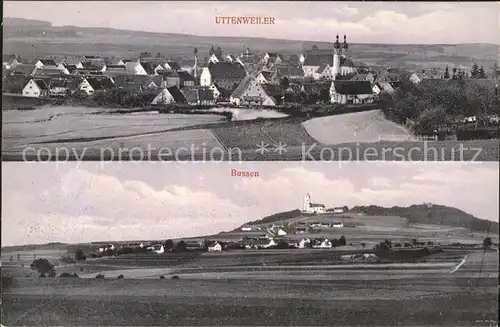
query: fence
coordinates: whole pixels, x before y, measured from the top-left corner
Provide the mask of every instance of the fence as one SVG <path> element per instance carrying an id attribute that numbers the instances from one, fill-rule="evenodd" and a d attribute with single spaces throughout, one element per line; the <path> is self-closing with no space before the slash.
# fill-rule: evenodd
<path id="1" fill-rule="evenodd" d="M 399 135 L 387 134 L 383 134 L 379 135 L 379 142 L 382 141 L 399 141 L 397 142 L 408 141 L 420 142 L 429 141 L 437 141 L 438 139 L 437 135 L 433 136 L 415 136 L 403 135 L 397 134 Z"/>

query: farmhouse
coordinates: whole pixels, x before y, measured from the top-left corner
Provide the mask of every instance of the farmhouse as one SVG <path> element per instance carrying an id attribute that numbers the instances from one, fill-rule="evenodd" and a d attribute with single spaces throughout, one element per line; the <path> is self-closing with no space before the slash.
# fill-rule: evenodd
<path id="1" fill-rule="evenodd" d="M 137 62 L 130 61 L 126 62 L 125 61 L 125 66 L 126 72 L 130 74 L 141 75 L 145 75 L 149 74 L 147 72 L 141 64 L 142 63 Z"/>
<path id="2" fill-rule="evenodd" d="M 373 93 L 372 87 L 368 81 L 355 81 L 335 80 L 331 82 L 330 93 L 330 103 L 347 104 L 352 104 L 373 103 L 375 100 L 375 96 Z"/>
<path id="3" fill-rule="evenodd" d="M 257 82 L 255 78 L 249 75 L 245 77 L 232 94 L 230 98 L 230 103 L 237 105 L 251 105 L 272 106 L 276 105 L 276 101 L 273 97 L 269 96 L 261 84 Z"/>
<path id="4" fill-rule="evenodd" d="M 215 241 L 216 242 L 211 242 L 208 246 L 208 251 L 211 252 L 221 252 L 222 250 L 222 246 L 219 242 Z"/>
<path id="5" fill-rule="evenodd" d="M 83 80 L 79 87 L 80 90 L 84 92 L 88 95 L 92 95 L 93 94 L 97 91 L 106 91 L 112 89 L 114 86 L 113 82 L 108 78 L 102 78 L 88 77 Z"/>
<path id="6" fill-rule="evenodd" d="M 177 86 L 171 86 L 173 87 L 168 87 L 163 89 L 153 100 L 151 103 L 153 105 L 180 103 L 186 103 L 187 101 L 183 94 L 182 93 Z"/>
<path id="7" fill-rule="evenodd" d="M 332 244 L 329 240 L 325 238 L 326 239 L 315 239 L 312 244 L 312 247 L 315 248 L 319 248 L 323 249 L 328 248 L 332 248 Z"/>
<path id="8" fill-rule="evenodd" d="M 20 64 L 17 59 L 16 55 L 3 55 L 3 67 L 8 70 L 13 69 Z"/>
<path id="9" fill-rule="evenodd" d="M 200 85 L 203 86 L 210 87 L 213 83 L 217 83 L 220 86 L 226 89 L 230 90 L 234 90 L 238 87 L 245 77 L 246 73 L 244 69 L 241 65 L 234 63 L 222 62 L 217 63 L 210 63 L 208 67 L 204 67 L 200 77 Z"/>
<path id="10" fill-rule="evenodd" d="M 50 59 L 39 59 L 35 64 L 36 67 L 39 68 L 45 67 L 48 68 L 56 68 L 57 66 L 57 65 L 54 60 Z"/>
<path id="11" fill-rule="evenodd" d="M 299 249 L 303 249 L 309 247 L 310 243 L 311 245 L 311 240 L 308 238 L 304 238 L 299 241 L 298 246 Z"/>
<path id="12" fill-rule="evenodd" d="M 30 79 L 29 81 L 24 88 L 22 92 L 23 96 L 32 97 L 43 97 L 48 96 L 49 89 L 47 85 L 44 80 L 38 79 Z"/>

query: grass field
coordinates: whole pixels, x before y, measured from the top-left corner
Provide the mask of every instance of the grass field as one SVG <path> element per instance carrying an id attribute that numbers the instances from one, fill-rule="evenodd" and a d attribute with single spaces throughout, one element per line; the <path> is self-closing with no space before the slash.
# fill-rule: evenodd
<path id="1" fill-rule="evenodd" d="M 292 117 L 224 122 L 218 115 L 191 115 L 140 113 L 118 114 L 94 114 L 101 109 L 74 107 L 45 107 L 32 111 L 4 111 L 2 137 L 2 160 L 158 160 L 162 161 L 177 160 L 226 160 L 237 161 L 320 160 L 330 162 L 376 160 L 401 161 L 499 161 L 499 140 L 417 142 L 405 141 L 393 142 L 389 141 L 373 142 L 380 133 L 408 133 L 401 127 L 381 118 L 378 111 L 339 115 L 310 120 L 304 123 L 304 119 Z M 257 151 L 260 145 L 267 146 L 262 152 Z M 278 145 L 283 145 L 283 150 L 279 152 Z"/>
<path id="2" fill-rule="evenodd" d="M 182 275 L 180 280 L 138 279 L 75 279 L 47 278 L 43 279 L 25 278 L 17 279 L 13 287 L 4 291 L 2 297 L 2 323 L 8 326 L 26 325 L 35 326 L 63 325 L 67 326 L 86 325 L 219 325 L 258 326 L 262 325 L 381 326 L 395 325 L 408 326 L 422 325 L 431 326 L 494 326 L 497 319 L 497 279 L 490 277 L 477 277 L 468 275 L 470 270 L 477 271 L 481 253 L 471 253 L 471 264 L 465 263 L 457 272 L 451 273 L 444 267 L 385 270 L 362 269 L 333 272 L 325 268 L 316 269 L 312 271 L 307 268 L 282 272 L 244 269 L 243 275 L 228 277 L 228 272 L 202 276 Z M 493 252 L 485 257 L 483 266 L 498 274 L 497 252 Z"/>

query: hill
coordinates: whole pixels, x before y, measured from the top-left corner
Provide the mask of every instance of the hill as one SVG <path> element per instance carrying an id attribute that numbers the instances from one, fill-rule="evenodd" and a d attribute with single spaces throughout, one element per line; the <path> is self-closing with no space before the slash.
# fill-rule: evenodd
<path id="1" fill-rule="evenodd" d="M 53 26 L 48 22 L 29 20 L 18 18 L 4 18 L 3 35 L 3 53 L 8 54 L 14 53 L 21 56 L 66 55 L 81 54 L 111 56 L 137 56 L 141 52 L 159 53 L 172 58 L 182 58 L 191 57 L 196 46 L 202 56 L 208 56 L 208 50 L 213 45 L 219 45 L 225 53 L 239 54 L 247 48 L 259 52 L 270 51 L 289 54 L 297 54 L 311 49 L 314 44 L 322 51 L 331 52 L 333 43 L 310 40 L 293 40 L 241 37 L 217 37 L 121 30 L 109 28 L 102 28 L 67 26 Z M 488 71 L 498 59 L 499 46 L 492 44 L 447 44 L 429 45 L 407 44 L 370 44 L 352 43 L 349 50 L 350 57 L 360 64 L 375 66 L 387 66 L 411 68 L 442 68 L 446 65 L 453 65 L 470 67 L 474 61 L 483 66 Z"/>
<path id="2" fill-rule="evenodd" d="M 350 209 L 348 213 L 361 213 L 368 216 L 378 216 L 379 218 L 388 217 L 394 217 L 398 216 L 403 218 L 407 218 L 409 223 L 414 224 L 423 224 L 442 225 L 465 228 L 477 232 L 486 232 L 490 223 L 489 233 L 498 233 L 499 229 L 499 223 L 477 218 L 463 211 L 456 208 L 439 205 L 432 205 L 430 208 L 426 205 L 414 205 L 407 207 L 396 207 L 387 208 L 373 205 L 367 206 L 356 206 Z M 244 225 L 271 224 L 275 222 L 301 217 L 305 215 L 300 210 L 296 209 L 267 216 L 259 220 L 252 221 Z"/>
<path id="3" fill-rule="evenodd" d="M 373 205 L 367 206 L 356 206 L 350 209 L 350 212 L 363 213 L 367 215 L 382 216 L 399 216 L 408 218 L 410 223 L 419 223 L 426 224 L 445 225 L 470 229 L 471 231 L 484 232 L 488 231 L 488 225 L 491 224 L 489 231 L 491 233 L 498 233 L 499 229 L 499 223 L 477 218 L 459 209 L 435 204 L 430 207 L 424 204 L 420 205 L 414 205 L 407 207 L 401 207 L 395 206 L 391 208 L 387 208 Z"/>

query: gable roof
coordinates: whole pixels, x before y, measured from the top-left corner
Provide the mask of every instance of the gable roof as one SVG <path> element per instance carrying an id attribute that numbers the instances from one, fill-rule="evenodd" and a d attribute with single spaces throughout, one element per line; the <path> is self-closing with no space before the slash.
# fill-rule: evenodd
<path id="1" fill-rule="evenodd" d="M 329 65 L 327 64 L 321 64 L 315 72 L 321 74 L 324 72 Z"/>
<path id="2" fill-rule="evenodd" d="M 241 97 L 246 90 L 250 84 L 254 79 L 254 77 L 250 75 L 247 75 L 240 83 L 231 95 L 232 97 L 237 98 Z"/>
<path id="3" fill-rule="evenodd" d="M 180 90 L 177 86 L 171 86 L 173 87 L 168 87 L 167 90 L 172 96 L 174 99 L 176 103 L 185 103 L 186 101 L 186 99 Z"/>
<path id="4" fill-rule="evenodd" d="M 307 55 L 303 64 L 303 66 L 320 66 L 323 64 L 329 64 L 333 62 L 333 55 L 331 54 L 323 55 L 313 54 L 311 55 Z"/>
<path id="5" fill-rule="evenodd" d="M 114 86 L 113 82 L 108 78 L 102 78 L 88 77 L 90 78 L 86 78 L 86 79 L 90 85 L 91 85 L 94 90 L 107 90 L 113 88 Z"/>
<path id="6" fill-rule="evenodd" d="M 198 100 L 197 88 L 183 88 L 181 91 L 184 97 L 187 101 L 189 103 L 196 103 Z"/>
<path id="7" fill-rule="evenodd" d="M 33 71 L 33 76 L 58 76 L 63 75 L 63 72 L 60 70 L 56 68 L 47 68 L 41 67 L 43 68 L 35 68 L 34 73 Z"/>
<path id="8" fill-rule="evenodd" d="M 235 63 L 223 62 L 217 63 L 210 63 L 208 66 L 212 79 L 243 79 L 246 75 L 245 69 L 239 64 Z"/>
<path id="9" fill-rule="evenodd" d="M 153 75 L 156 67 L 155 67 L 151 64 L 148 62 L 140 62 L 140 63 L 148 75 Z"/>
<path id="10" fill-rule="evenodd" d="M 296 77 L 294 76 L 302 77 L 304 76 L 304 72 L 303 69 L 296 67 L 278 67 L 277 70 L 277 75 L 280 77 Z"/>
<path id="11" fill-rule="evenodd" d="M 43 79 L 34 79 L 34 81 L 38 86 L 41 90 L 47 90 L 49 89 L 47 84 L 46 83 Z"/>
<path id="12" fill-rule="evenodd" d="M 176 72 L 177 76 L 183 81 L 195 81 L 194 77 L 189 74 L 188 72 L 180 70 Z"/>
<path id="13" fill-rule="evenodd" d="M 334 80 L 332 82 L 336 93 L 343 94 L 350 94 L 348 95 L 357 94 L 371 94 L 373 93 L 370 82 L 366 81 L 360 81 L 340 80 Z"/>
<path id="14" fill-rule="evenodd" d="M 331 83 L 329 82 L 324 82 L 322 83 L 306 83 L 302 85 L 302 87 L 303 91 L 307 94 L 315 93 L 320 94 L 322 90 L 329 90 L 331 86 Z"/>
<path id="15" fill-rule="evenodd" d="M 31 75 L 34 71 L 36 67 L 35 65 L 27 64 L 18 64 L 12 71 L 17 74 L 21 74 L 27 76 Z"/>
<path id="16" fill-rule="evenodd" d="M 16 55 L 10 54 L 11 55 L 7 54 L 3 54 L 3 62 L 10 62 L 14 60 L 15 58 L 16 60 Z"/>
<path id="17" fill-rule="evenodd" d="M 50 59 L 40 59 L 39 61 L 45 66 L 57 66 L 57 65 L 54 60 Z"/>
<path id="18" fill-rule="evenodd" d="M 264 78 L 268 81 L 270 81 L 272 78 L 272 72 L 266 71 L 262 71 L 261 73 Z"/>
<path id="19" fill-rule="evenodd" d="M 178 63 L 173 61 L 167 61 L 168 66 L 173 70 L 176 71 L 181 69 Z M 194 63 L 193 64 L 194 66 Z"/>

